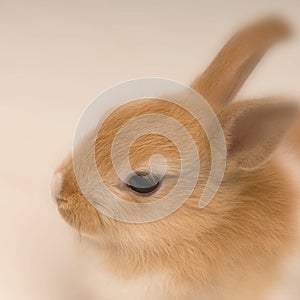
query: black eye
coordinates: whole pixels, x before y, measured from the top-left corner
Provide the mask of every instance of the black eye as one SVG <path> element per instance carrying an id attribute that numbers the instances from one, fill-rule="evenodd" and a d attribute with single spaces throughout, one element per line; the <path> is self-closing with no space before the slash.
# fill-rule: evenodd
<path id="1" fill-rule="evenodd" d="M 129 179 L 127 183 L 127 186 L 136 192 L 143 194 L 149 193 L 155 190 L 158 186 L 160 182 L 160 178 L 157 176 L 152 174 L 136 173 L 129 178 Z"/>

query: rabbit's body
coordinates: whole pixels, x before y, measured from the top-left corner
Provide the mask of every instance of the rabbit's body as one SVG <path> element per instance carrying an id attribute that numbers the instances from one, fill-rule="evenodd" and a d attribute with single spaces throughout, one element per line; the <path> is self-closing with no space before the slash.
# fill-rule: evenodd
<path id="1" fill-rule="evenodd" d="M 138 100 L 117 108 L 103 123 L 95 142 L 95 155 L 98 171 L 111 191 L 128 202 L 139 203 L 150 203 L 160 199 L 175 187 L 181 170 L 182 160 L 173 142 L 163 136 L 155 134 L 143 135 L 131 144 L 128 155 L 131 166 L 135 173 L 127 175 L 146 178 L 145 174 L 159 172 L 148 165 L 149 158 L 157 154 L 163 155 L 167 164 L 166 172 L 159 183 L 145 196 L 143 190 L 124 182 L 116 175 L 111 157 L 111 151 L 115 136 L 128 120 L 147 114 L 163 115 L 174 119 L 185 127 L 193 139 L 201 162 L 201 167 L 197 183 L 186 202 L 174 212 L 159 220 L 139 224 L 122 222 L 101 213 L 86 199 L 78 184 L 70 158 L 56 171 L 57 183 L 55 193 L 61 214 L 67 222 L 92 239 L 88 243 L 92 246 L 95 257 L 88 256 L 96 270 L 92 286 L 99 291 L 98 299 L 163 300 L 233 300 L 254 300 L 266 299 L 267 292 L 280 268 L 280 264 L 292 251 L 296 244 L 297 234 L 297 203 L 300 195 L 296 178 L 291 179 L 291 170 L 285 162 L 289 159 L 285 152 L 277 149 L 298 114 L 295 104 L 289 101 L 280 102 L 267 99 L 229 103 L 235 94 L 269 46 L 286 35 L 287 31 L 286 25 L 277 20 L 269 20 L 257 24 L 237 34 L 223 49 L 208 69 L 192 85 L 194 89 L 205 96 L 218 118 L 223 130 L 227 148 L 227 162 L 224 177 L 216 195 L 206 207 L 199 209 L 199 202 L 209 175 L 211 155 L 209 141 L 202 127 L 191 114 L 178 105 L 159 99 Z M 103 201 L 111 201 L 95 190 L 96 178 L 90 175 L 92 161 L 81 154 L 81 171 L 91 195 Z M 122 138 L 126 142 L 131 132 L 125 132 Z M 123 147 L 119 147 L 117 158 L 122 156 Z M 174 132 L 173 128 L 165 126 L 165 132 Z M 194 169 L 193 164 L 188 165 L 187 174 Z M 88 143 L 80 150 L 90 149 L 92 145 Z M 178 193 L 170 201 L 180 198 L 182 193 Z M 185 145 L 185 152 L 190 153 L 190 145 Z M 146 127 L 151 126 L 150 122 L 142 125 Z M 291 166 L 297 165 L 292 161 Z"/>
<path id="2" fill-rule="evenodd" d="M 126 275 L 122 274 L 126 269 L 122 263 L 120 265 L 121 272 L 117 271 L 118 259 L 115 259 L 117 254 L 111 253 L 109 260 L 105 255 L 109 250 L 101 249 L 92 242 L 86 241 L 85 246 L 90 248 L 88 256 L 90 261 L 88 265 L 92 264 L 84 275 L 85 281 L 89 281 L 87 285 L 92 295 L 92 299 L 115 300 L 119 300 L 122 294 L 122 299 L 139 300 L 151 300 L 155 299 L 160 300 L 179 300 L 183 299 L 196 300 L 225 300 L 237 299 L 246 300 L 273 299 L 274 291 L 280 291 L 284 296 L 289 294 L 290 290 L 294 283 L 284 283 L 287 277 L 292 279 L 291 273 L 297 270 L 300 257 L 300 253 L 294 252 L 293 248 L 297 249 L 297 242 L 293 245 L 288 243 L 289 246 L 283 252 L 276 246 L 269 247 L 274 250 L 273 256 L 275 268 L 268 271 L 265 270 L 265 264 L 258 260 L 259 266 L 253 267 L 251 260 L 247 261 L 243 264 L 234 269 L 230 268 L 228 271 L 222 270 L 219 275 L 219 280 L 210 282 L 207 286 L 195 288 L 194 284 L 189 285 L 172 276 L 168 269 L 152 272 L 147 272 L 137 273 L 129 271 Z M 300 241 L 300 186 L 298 180 L 300 177 L 300 161 L 297 156 L 286 153 L 285 149 L 281 149 L 276 155 L 276 159 L 281 167 L 284 171 L 295 192 L 296 197 L 294 214 L 288 213 L 295 216 L 295 223 L 291 221 L 289 230 L 295 234 L 295 240 Z M 260 236 L 257 236 L 257 245 L 254 240 L 251 243 L 254 249 L 261 249 Z M 261 225 L 267 224 L 270 221 L 266 219 Z M 203 258 L 199 257 L 199 265 L 202 264 Z M 253 276 L 251 281 L 249 276 L 251 271 Z M 189 266 L 192 270 L 195 261 Z M 275 238 L 270 236 L 270 242 Z M 298 232 L 293 230 L 298 227 Z M 271 235 L 271 231 L 265 231 Z M 281 223 L 281 218 L 277 220 Z M 233 255 L 233 260 L 237 257 Z M 266 281 L 261 280 L 266 277 Z M 110 260 L 114 261 L 111 265 Z M 254 259 L 257 257 L 255 253 Z"/>

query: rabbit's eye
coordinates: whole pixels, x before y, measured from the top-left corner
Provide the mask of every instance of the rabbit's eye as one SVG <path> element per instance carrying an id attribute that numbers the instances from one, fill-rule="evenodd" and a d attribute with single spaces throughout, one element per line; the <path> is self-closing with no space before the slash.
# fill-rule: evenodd
<path id="1" fill-rule="evenodd" d="M 136 173 L 131 176 L 127 182 L 127 186 L 134 191 L 141 194 L 144 194 L 152 192 L 157 189 L 160 183 L 160 178 L 157 176 L 152 174 Z"/>

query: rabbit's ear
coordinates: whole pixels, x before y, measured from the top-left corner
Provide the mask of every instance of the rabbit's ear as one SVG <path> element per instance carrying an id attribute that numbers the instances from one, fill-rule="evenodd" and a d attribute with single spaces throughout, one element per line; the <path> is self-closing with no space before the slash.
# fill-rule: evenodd
<path id="1" fill-rule="evenodd" d="M 234 168 L 239 167 L 243 169 L 253 169 L 258 167 L 268 160 L 271 155 L 280 143 L 282 139 L 292 124 L 299 116 L 298 104 L 295 102 L 272 102 L 268 99 L 264 100 L 254 101 L 237 102 L 228 106 L 229 107 L 220 113 L 220 120 L 223 126 L 225 136 L 227 143 L 227 157 L 228 165 Z"/>
<path id="2" fill-rule="evenodd" d="M 191 86 L 203 96 L 217 110 L 231 101 L 270 46 L 279 41 L 289 36 L 291 31 L 287 24 L 283 20 L 273 17 L 261 21 L 243 29 L 231 38 L 221 50 L 216 57 L 203 74 L 194 81 Z"/>

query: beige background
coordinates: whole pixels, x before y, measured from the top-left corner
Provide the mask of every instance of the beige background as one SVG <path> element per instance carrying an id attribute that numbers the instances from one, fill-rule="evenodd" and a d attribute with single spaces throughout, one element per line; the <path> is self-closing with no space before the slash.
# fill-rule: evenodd
<path id="1" fill-rule="evenodd" d="M 80 299 L 80 285 L 73 270 L 76 239 L 58 215 L 49 193 L 50 178 L 54 168 L 70 149 L 76 124 L 83 109 L 101 91 L 121 81 L 136 77 L 151 76 L 161 76 L 188 83 L 211 59 L 229 35 L 243 23 L 266 13 L 277 12 L 287 17 L 296 28 L 300 30 L 300 0 L 270 1 L 198 1 L 194 0 L 176 1 L 132 1 L 71 0 L 25 1 L 0 0 L 0 126 L 1 130 L 0 183 L 0 299 L 11 300 L 21 299 L 40 300 L 57 300 Z M 262 96 L 272 94 L 290 94 L 300 97 L 300 39 L 299 34 L 290 42 L 279 46 L 268 54 L 250 79 L 241 94 L 246 97 Z M 283 299 L 299 299 L 295 285 L 292 295 Z M 297 277 L 286 279 L 291 285 Z"/>

